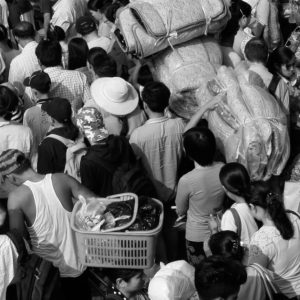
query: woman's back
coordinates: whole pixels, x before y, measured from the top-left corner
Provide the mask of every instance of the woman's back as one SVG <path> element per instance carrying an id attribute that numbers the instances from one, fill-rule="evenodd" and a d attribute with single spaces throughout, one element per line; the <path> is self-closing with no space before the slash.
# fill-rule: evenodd
<path id="1" fill-rule="evenodd" d="M 249 264 L 256 262 L 274 272 L 274 281 L 282 292 L 283 293 L 290 298 L 300 295 L 300 250 L 300 217 L 290 213 L 289 216 L 294 228 L 294 236 L 288 240 L 284 240 L 275 226 L 262 226 L 253 236 L 250 243 Z"/>

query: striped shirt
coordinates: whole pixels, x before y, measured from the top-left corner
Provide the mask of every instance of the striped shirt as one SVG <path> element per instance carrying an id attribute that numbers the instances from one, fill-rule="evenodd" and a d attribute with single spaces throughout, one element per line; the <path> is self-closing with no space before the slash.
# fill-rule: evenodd
<path id="1" fill-rule="evenodd" d="M 31 76 L 33 72 L 41 70 L 38 60 L 35 53 L 35 50 L 38 45 L 36 41 L 31 41 L 25 46 L 20 54 L 14 58 L 11 62 L 8 81 L 16 87 L 21 95 L 23 95 L 25 88 L 23 82 L 25 78 Z"/>

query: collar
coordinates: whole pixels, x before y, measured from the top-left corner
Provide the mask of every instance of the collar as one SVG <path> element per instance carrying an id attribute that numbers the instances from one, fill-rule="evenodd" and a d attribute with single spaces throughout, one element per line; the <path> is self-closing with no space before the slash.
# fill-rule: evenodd
<path id="1" fill-rule="evenodd" d="M 291 86 L 295 86 L 297 82 L 297 79 L 296 79 L 292 81 L 290 81 L 284 77 L 280 74 L 278 74 L 283 81 L 288 85 Z"/>
<path id="2" fill-rule="evenodd" d="M 44 72 L 50 72 L 48 71 L 52 72 L 51 71 L 61 70 L 64 68 L 61 66 L 55 66 L 53 67 L 48 67 L 44 69 Z"/>
<path id="3" fill-rule="evenodd" d="M 22 52 L 23 52 L 35 47 L 37 45 L 36 41 L 32 41 L 28 43 L 27 43 L 23 49 L 22 48 Z"/>
<path id="4" fill-rule="evenodd" d="M 194 161 L 195 169 L 201 169 L 199 170 L 204 169 L 205 169 L 213 167 L 215 164 L 215 162 L 214 162 L 210 165 L 206 166 L 202 166 L 195 162 Z"/>
<path id="5" fill-rule="evenodd" d="M 145 124 L 150 124 L 161 123 L 166 121 L 169 120 L 169 117 L 165 116 L 158 118 L 152 118 L 146 121 Z"/>
<path id="6" fill-rule="evenodd" d="M 41 99 L 37 101 L 36 104 L 36 105 L 41 104 L 42 104 L 48 101 L 50 99 Z"/>

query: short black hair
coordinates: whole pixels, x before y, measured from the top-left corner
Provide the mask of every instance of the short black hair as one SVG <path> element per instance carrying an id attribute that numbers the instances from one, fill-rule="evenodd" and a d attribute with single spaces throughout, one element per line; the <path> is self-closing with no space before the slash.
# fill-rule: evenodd
<path id="1" fill-rule="evenodd" d="M 143 270 L 139 269 L 126 269 L 114 268 L 104 269 L 104 274 L 107 275 L 110 280 L 114 283 L 116 283 L 117 279 L 119 279 L 119 278 L 125 281 L 126 282 L 130 281 L 130 279 L 138 274 L 144 273 L 143 272 Z"/>
<path id="2" fill-rule="evenodd" d="M 87 43 L 84 39 L 79 37 L 74 37 L 76 38 L 71 39 L 68 44 L 68 53 L 69 51 L 68 60 L 68 69 L 70 70 L 74 70 L 78 69 L 82 67 L 86 67 L 87 65 L 87 58 L 89 50 Z"/>
<path id="3" fill-rule="evenodd" d="M 266 43 L 263 39 L 254 37 L 256 38 L 253 38 L 249 41 L 248 42 L 245 47 L 245 56 L 248 61 L 253 62 L 259 62 L 265 64 L 267 63 L 268 57 L 268 53 L 269 53 L 267 44 Z"/>
<path id="4" fill-rule="evenodd" d="M 274 74 L 279 73 L 281 73 L 281 66 L 289 64 L 289 63 L 295 59 L 295 55 L 293 51 L 289 48 L 284 46 L 283 46 L 276 48 L 270 55 L 268 61 L 268 68 L 270 72 Z"/>
<path id="5" fill-rule="evenodd" d="M 18 23 L 17 23 L 13 29 L 13 34 L 17 37 L 23 39 L 32 38 L 32 40 L 35 36 L 35 30 L 33 26 L 30 22 L 22 21 Z"/>
<path id="6" fill-rule="evenodd" d="M 47 40 L 44 40 L 40 41 L 37 47 L 35 52 L 37 57 L 43 66 L 48 67 L 52 67 L 61 65 L 62 61 L 62 50 L 61 46 L 58 41 L 52 40 L 54 41 Z"/>
<path id="7" fill-rule="evenodd" d="M 107 52 L 104 49 L 100 47 L 94 47 L 90 49 L 89 48 L 87 59 L 89 63 L 93 66 L 97 63 L 97 60 L 100 60 L 106 57 L 107 56 Z"/>
<path id="8" fill-rule="evenodd" d="M 169 103 L 170 96 L 171 94 L 169 89 L 164 83 L 156 81 L 152 82 L 146 83 L 142 92 L 142 99 L 148 106 L 150 110 L 157 113 L 161 113 L 164 112 L 165 108 L 168 107 Z"/>
<path id="9" fill-rule="evenodd" d="M 202 127 L 195 127 L 190 129 L 183 134 L 183 143 L 185 151 L 188 157 L 189 157 L 202 166 L 207 166 L 212 164 L 213 162 L 216 150 L 216 142 L 214 134 L 208 128 Z"/>
<path id="10" fill-rule="evenodd" d="M 19 103 L 19 99 L 18 97 L 12 90 L 5 86 L 0 86 L 0 116 L 4 118 L 6 120 L 11 120 L 13 113 L 17 108 Z"/>
<path id="11" fill-rule="evenodd" d="M 211 256 L 201 261 L 201 263 L 196 267 L 195 274 L 195 286 L 198 293 L 201 299 L 206 300 L 211 300 L 216 298 L 221 297 L 225 299 L 230 296 L 238 292 L 241 284 L 245 283 L 247 279 L 247 273 L 244 266 L 236 260 L 231 259 L 220 256 Z"/>
<path id="12" fill-rule="evenodd" d="M 98 56 L 98 57 L 94 59 L 93 69 L 95 73 L 99 78 L 106 77 L 116 77 L 117 75 L 117 65 L 115 60 L 109 55 L 103 56 L 105 55 L 101 56 Z"/>

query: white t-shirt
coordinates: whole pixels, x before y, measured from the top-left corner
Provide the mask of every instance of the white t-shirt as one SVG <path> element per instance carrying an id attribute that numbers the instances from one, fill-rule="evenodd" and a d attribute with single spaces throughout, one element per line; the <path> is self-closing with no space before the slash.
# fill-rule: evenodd
<path id="1" fill-rule="evenodd" d="M 105 37 L 99 37 L 99 38 L 92 40 L 87 43 L 88 44 L 88 48 L 91 49 L 96 47 L 100 47 L 106 51 L 108 53 L 110 50 L 112 42 L 109 38 Z"/>
<path id="2" fill-rule="evenodd" d="M 237 212 L 239 214 L 241 222 L 241 241 L 242 241 L 247 245 L 245 246 L 249 246 L 250 242 L 252 236 L 258 229 L 257 225 L 251 213 L 249 206 L 245 203 L 234 203 L 232 206 Z M 237 226 L 234 219 L 232 212 L 228 209 L 224 214 L 221 221 L 221 229 L 222 231 L 227 230 L 237 232 Z"/>
<path id="3" fill-rule="evenodd" d="M 300 218 L 292 214 L 288 214 L 294 227 L 294 237 L 288 240 L 284 240 L 275 226 L 262 226 L 252 237 L 250 245 L 249 264 L 254 263 L 259 263 L 264 267 L 274 272 L 274 282 L 282 292 L 289 298 L 295 297 L 296 295 L 300 295 Z"/>
<path id="4" fill-rule="evenodd" d="M 17 261 L 18 255 L 17 250 L 10 238 L 6 235 L 0 235 L 0 298 L 1 300 L 5 300 L 6 298 L 6 291 L 8 286 L 14 278 L 17 265 Z"/>

